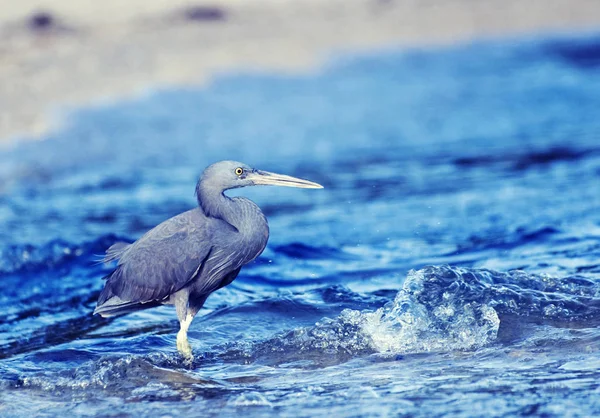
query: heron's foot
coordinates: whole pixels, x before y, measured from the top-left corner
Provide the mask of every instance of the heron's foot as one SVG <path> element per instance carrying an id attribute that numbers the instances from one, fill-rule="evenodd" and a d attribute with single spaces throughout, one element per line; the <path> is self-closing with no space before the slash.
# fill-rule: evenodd
<path id="1" fill-rule="evenodd" d="M 185 359 L 190 361 L 193 360 L 192 348 L 188 341 L 187 334 L 180 331 L 177 335 L 177 348 L 179 352 Z"/>

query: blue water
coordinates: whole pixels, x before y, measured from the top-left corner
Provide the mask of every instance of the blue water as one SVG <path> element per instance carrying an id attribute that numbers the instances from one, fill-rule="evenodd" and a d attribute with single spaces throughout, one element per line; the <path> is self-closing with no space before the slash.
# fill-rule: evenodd
<path id="1" fill-rule="evenodd" d="M 206 416 L 231 414 L 301 416 L 591 416 L 600 414 L 600 37 L 592 35 L 477 43 L 444 49 L 385 51 L 357 57 L 341 56 L 313 74 L 286 76 L 275 74 L 223 76 L 204 89 L 152 91 L 142 97 L 73 112 L 64 128 L 39 141 L 21 142 L 0 152 L 0 415 L 5 416 Z M 192 365 L 181 361 L 175 350 L 176 315 L 172 307 L 163 307 L 109 320 L 91 316 L 108 267 L 95 261 L 116 240 L 133 240 L 158 223 L 193 206 L 195 180 L 205 166 L 220 159 L 236 159 L 262 169 L 308 178 L 325 185 L 324 191 L 252 187 L 236 193 L 255 199 L 270 219 L 271 237 L 267 250 L 229 286 L 213 294 L 191 327 L 190 338 L 196 357 Z"/>

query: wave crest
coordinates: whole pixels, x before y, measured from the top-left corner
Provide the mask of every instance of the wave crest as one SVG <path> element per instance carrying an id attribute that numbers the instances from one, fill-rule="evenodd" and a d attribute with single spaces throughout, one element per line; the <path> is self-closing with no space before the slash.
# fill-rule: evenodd
<path id="1" fill-rule="evenodd" d="M 446 266 L 429 266 L 417 271 L 411 270 L 394 300 L 374 311 L 346 309 L 336 318 L 324 318 L 313 326 L 295 329 L 261 342 L 236 342 L 227 344 L 223 351 L 226 358 L 275 364 L 307 360 L 323 364 L 323 356 L 343 360 L 362 354 L 382 353 L 390 355 L 476 349 L 490 344 L 498 338 L 501 325 L 506 318 L 506 326 L 517 327 L 528 322 L 560 324 L 565 322 L 582 326 L 594 325 L 600 318 L 600 283 L 580 277 L 555 278 L 518 271 L 502 272 Z M 517 317 L 519 321 L 508 321 Z"/>

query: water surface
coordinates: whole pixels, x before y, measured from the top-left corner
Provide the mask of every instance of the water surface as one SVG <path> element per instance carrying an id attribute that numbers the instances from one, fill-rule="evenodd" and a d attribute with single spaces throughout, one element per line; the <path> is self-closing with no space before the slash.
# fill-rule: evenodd
<path id="1" fill-rule="evenodd" d="M 513 416 L 517 415 L 588 416 L 600 414 L 600 90 L 600 37 L 591 36 L 471 44 L 447 49 L 387 51 L 360 57 L 342 57 L 316 73 L 296 77 L 271 74 L 223 76 L 204 89 L 153 91 L 141 98 L 74 112 L 67 126 L 40 142 L 21 143 L 0 153 L 0 415 L 5 416 L 52 416 L 62 414 L 105 416 L 189 415 L 380 416 Z M 194 205 L 194 183 L 205 166 L 220 159 L 237 159 L 262 169 L 308 178 L 326 186 L 320 191 L 256 188 L 236 192 L 256 200 L 270 219 L 271 237 L 268 249 L 229 286 L 213 294 L 190 328 L 196 358 L 192 365 L 184 363 L 175 352 L 176 312 L 168 306 L 109 320 L 91 316 L 103 279 L 112 267 L 96 263 L 99 255 L 116 240 L 133 240 L 158 223 Z"/>

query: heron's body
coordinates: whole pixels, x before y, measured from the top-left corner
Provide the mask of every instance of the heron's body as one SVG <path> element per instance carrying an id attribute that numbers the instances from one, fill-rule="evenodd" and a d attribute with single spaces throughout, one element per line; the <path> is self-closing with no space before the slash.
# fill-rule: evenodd
<path id="1" fill-rule="evenodd" d="M 225 161 L 211 166 L 205 171 L 196 188 L 199 206 L 165 221 L 149 231 L 133 244 L 118 243 L 109 248 L 105 257 L 106 261 L 118 260 L 117 267 L 109 276 L 99 298 L 95 312 L 103 316 L 110 316 L 127 313 L 164 304 L 175 305 L 181 328 L 177 338 L 178 350 L 187 356 L 191 356 L 191 349 L 187 341 L 187 330 L 193 318 L 212 292 L 231 283 L 237 276 L 242 266 L 252 261 L 261 254 L 267 243 L 269 232 L 267 220 L 257 205 L 243 197 L 230 198 L 224 195 L 224 190 L 258 184 L 276 184 L 290 186 L 312 188 L 321 187 L 315 183 L 280 175 L 254 170 L 240 163 Z M 242 174 L 234 174 L 243 170 Z"/>

